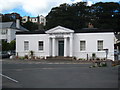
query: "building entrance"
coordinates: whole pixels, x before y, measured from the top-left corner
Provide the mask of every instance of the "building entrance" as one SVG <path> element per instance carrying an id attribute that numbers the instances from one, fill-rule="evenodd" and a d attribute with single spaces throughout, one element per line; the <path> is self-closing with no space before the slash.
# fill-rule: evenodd
<path id="1" fill-rule="evenodd" d="M 64 56 L 64 41 L 58 41 L 58 56 Z"/>

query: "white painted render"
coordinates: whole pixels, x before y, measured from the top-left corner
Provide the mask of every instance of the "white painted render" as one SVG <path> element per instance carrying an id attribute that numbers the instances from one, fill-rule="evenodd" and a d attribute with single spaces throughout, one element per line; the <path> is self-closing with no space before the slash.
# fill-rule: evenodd
<path id="1" fill-rule="evenodd" d="M 100 58 L 105 58 L 106 54 L 105 51 L 98 51 L 97 48 L 97 41 L 99 40 L 103 40 L 103 49 L 107 49 L 109 50 L 108 55 L 108 59 L 114 60 L 114 33 L 110 32 L 98 33 L 74 33 L 74 31 L 69 29 L 66 29 L 62 27 L 57 26 L 59 27 L 51 29 L 47 31 L 46 30 L 46 34 L 21 34 L 16 35 L 16 51 L 18 55 L 18 56 L 22 56 L 29 55 L 29 51 L 34 51 L 34 55 L 39 57 L 41 56 L 45 57 L 46 56 L 53 56 L 51 57 L 59 56 L 58 53 L 58 41 L 63 40 L 64 42 L 64 57 L 68 57 L 66 56 L 73 57 L 82 58 L 87 59 L 87 53 L 89 60 L 92 56 L 92 53 L 96 53 L 96 56 Z M 84 51 L 80 51 L 80 41 L 82 40 L 86 41 L 86 50 Z M 44 49 L 43 51 L 39 51 L 38 48 L 38 41 L 43 41 L 44 43 Z M 24 41 L 29 41 L 29 49 L 28 51 L 24 51 Z"/>
<path id="2" fill-rule="evenodd" d="M 73 52 L 74 56 L 78 57 L 87 58 L 87 53 L 90 59 L 91 55 L 92 57 L 92 53 L 96 53 L 96 56 L 100 58 L 105 58 L 106 54 L 105 51 L 98 51 L 97 48 L 97 41 L 99 40 L 103 40 L 103 49 L 108 49 L 109 51 L 108 55 L 108 59 L 110 59 L 114 60 L 114 33 L 76 33 L 75 35 L 74 33 L 74 38 L 73 42 L 74 40 L 73 47 L 74 45 L 74 50 Z M 86 50 L 84 51 L 80 51 L 80 41 L 82 41 L 82 40 L 86 41 Z"/>
<path id="3" fill-rule="evenodd" d="M 5 34 L 0 34 L 0 39 L 4 39 L 7 40 L 8 44 L 9 43 L 13 40 L 15 39 L 16 35 L 15 34 L 17 30 L 16 29 L 6 28 L 8 29 L 4 29 L 5 30 L 8 32 Z M 3 30 L 2 28 L 0 31 L 2 31 Z"/>
<path id="4" fill-rule="evenodd" d="M 35 52 L 35 56 L 49 56 L 49 40 L 47 34 L 34 34 L 36 35 L 31 34 L 29 35 L 17 35 L 16 38 L 16 53 L 17 51 L 19 56 L 23 56 L 30 53 L 28 52 L 31 51 L 31 50 Z M 43 51 L 39 51 L 38 48 L 38 41 L 43 41 L 44 43 L 44 50 Z M 24 41 L 29 41 L 29 50 L 28 51 L 24 51 Z"/>

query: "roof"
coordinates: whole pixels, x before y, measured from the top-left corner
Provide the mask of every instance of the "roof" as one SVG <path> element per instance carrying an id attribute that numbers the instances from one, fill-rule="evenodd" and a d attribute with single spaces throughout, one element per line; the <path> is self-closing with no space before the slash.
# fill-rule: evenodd
<path id="1" fill-rule="evenodd" d="M 57 26 L 57 27 L 47 30 L 46 33 L 50 34 L 51 33 L 73 33 L 74 31 L 74 30 L 66 28 L 61 26 Z"/>
<path id="2" fill-rule="evenodd" d="M 103 32 L 101 33 L 108 32 L 116 32 L 112 29 L 105 29 L 93 28 L 83 28 L 79 30 L 75 30 L 75 33 L 100 33 Z"/>
<path id="3" fill-rule="evenodd" d="M 17 35 L 22 34 L 46 34 L 45 31 L 46 30 L 40 30 L 38 31 L 31 31 L 27 32 L 29 31 L 21 32 L 16 32 Z"/>
<path id="4" fill-rule="evenodd" d="M 115 30 L 111 29 L 106 29 L 92 28 L 81 28 L 83 29 L 75 30 L 74 29 L 74 33 L 99 33 L 112 32 L 117 32 Z M 48 30 L 37 30 L 33 32 L 19 32 L 15 34 L 46 34 L 46 31 L 50 31 Z M 59 27 L 60 27 L 60 26 L 59 25 Z M 53 29 L 54 29 L 54 28 L 53 27 Z M 50 28 L 50 30 L 51 30 L 51 29 Z"/>
<path id="5" fill-rule="evenodd" d="M 20 25 L 20 28 L 18 28 L 16 27 L 16 23 L 14 22 L 0 22 L 0 27 L 1 25 L 0 29 L 4 29 L 8 28 L 17 29 L 21 31 L 29 31 Z"/>

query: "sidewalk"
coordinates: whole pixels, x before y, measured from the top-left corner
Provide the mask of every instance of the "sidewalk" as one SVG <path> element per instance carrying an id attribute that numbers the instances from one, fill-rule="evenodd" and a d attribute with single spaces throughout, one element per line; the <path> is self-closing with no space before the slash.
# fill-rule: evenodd
<path id="1" fill-rule="evenodd" d="M 8 59 L 2 59 L 2 63 L 4 64 L 8 63 L 6 64 L 92 64 L 92 62 L 91 61 L 87 61 L 73 60 L 59 60 L 61 59 L 53 60 L 48 59 L 44 60 L 46 59 L 42 60 L 24 60 L 16 59 L 12 59 L 6 58 Z"/>

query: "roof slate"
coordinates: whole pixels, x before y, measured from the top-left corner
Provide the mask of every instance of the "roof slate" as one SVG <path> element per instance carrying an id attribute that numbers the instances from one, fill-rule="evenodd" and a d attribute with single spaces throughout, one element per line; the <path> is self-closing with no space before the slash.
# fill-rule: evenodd
<path id="1" fill-rule="evenodd" d="M 113 29 L 107 29 L 93 28 L 81 28 L 83 29 L 75 30 L 74 29 L 74 33 L 99 33 L 112 32 L 118 32 L 116 29 L 116 31 Z M 31 31 L 27 32 L 18 32 L 15 34 L 47 34 L 45 32 L 49 30 L 36 30 L 38 31 L 30 32 Z M 120 32 L 120 31 L 119 30 L 119 32 Z"/>
<path id="2" fill-rule="evenodd" d="M 8 28 L 17 29 L 21 31 L 29 31 L 20 25 L 20 28 L 18 28 L 16 27 L 16 23 L 14 22 L 0 22 L 0 27 L 1 25 L 0 29 L 4 29 Z"/>

